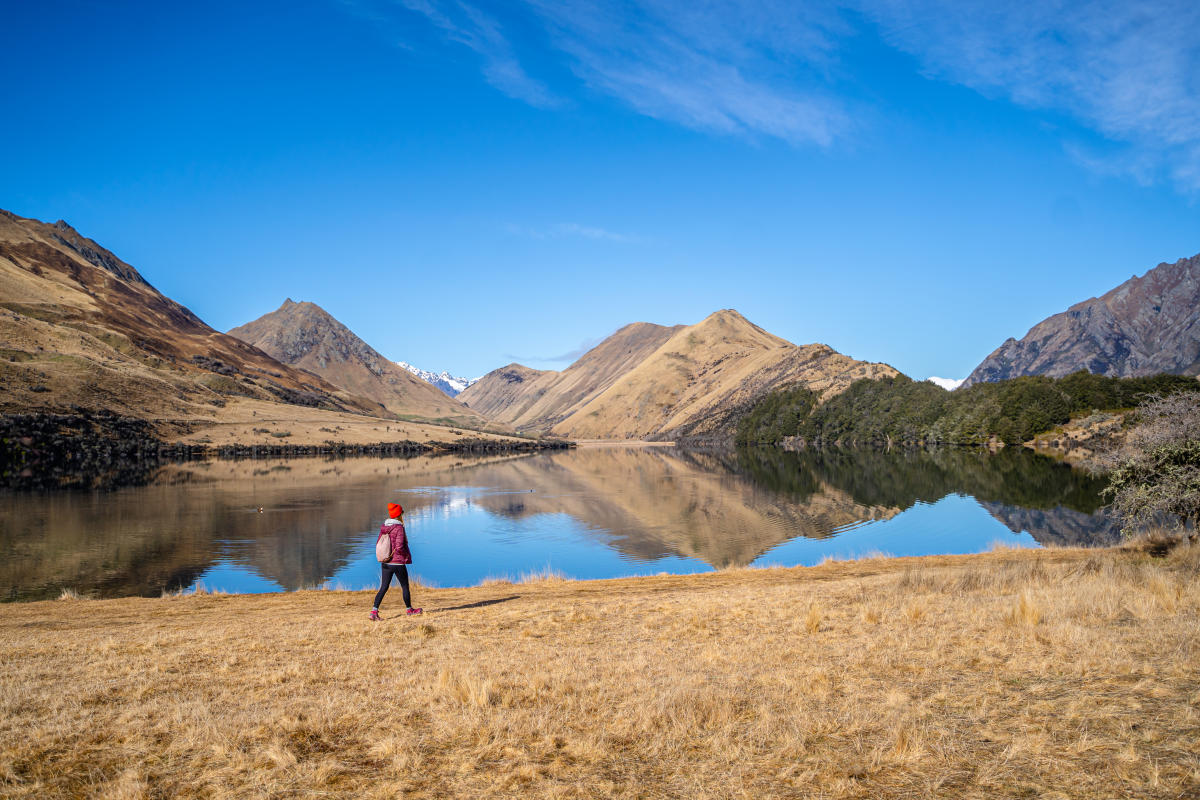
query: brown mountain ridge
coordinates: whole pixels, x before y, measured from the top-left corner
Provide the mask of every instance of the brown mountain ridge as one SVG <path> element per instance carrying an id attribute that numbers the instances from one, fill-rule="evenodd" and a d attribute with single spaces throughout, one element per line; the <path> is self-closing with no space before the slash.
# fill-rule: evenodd
<path id="1" fill-rule="evenodd" d="M 1032 374 L 1060 377 L 1082 369 L 1097 374 L 1119 377 L 1135 377 L 1163 373 L 1200 375 L 1200 255 L 1160 264 L 1140 277 L 1136 275 L 1100 297 L 1087 299 L 1038 323 L 1020 340 L 1009 338 L 972 371 L 963 386 Z"/>
<path id="2" fill-rule="evenodd" d="M 502 427 L 384 357 L 321 307 L 311 302 L 294 302 L 289 298 L 277 310 L 229 331 L 229 335 L 260 349 L 282 362 L 310 372 L 347 391 L 374 401 L 401 418 L 483 429 Z"/>
<path id="3" fill-rule="evenodd" d="M 474 409 L 518 428 L 533 430 L 546 430 L 569 417 L 583 405 L 613 384 L 618 378 L 643 361 L 683 326 L 665 327 L 639 321 L 623 327 L 586 353 L 562 372 L 535 370 L 515 363 L 490 373 L 458 396 Z"/>
<path id="4" fill-rule="evenodd" d="M 639 322 L 621 329 L 562 372 L 542 372 L 513 364 L 490 373 L 459 396 L 464 402 L 522 430 L 576 439 L 627 439 L 726 438 L 731 435 L 739 415 L 767 392 L 800 382 L 827 397 L 846 389 L 855 379 L 893 376 L 899 372 L 885 364 L 857 361 L 821 344 L 798 346 L 762 330 L 731 308 L 716 312 L 695 325 L 664 327 Z"/>
<path id="5" fill-rule="evenodd" d="M 297 405 L 363 414 L 384 412 L 378 404 L 344 391 L 309 373 L 286 366 L 257 348 L 212 329 L 188 309 L 158 292 L 138 271 L 63 221 L 48 224 L 0 210 L 0 376 L 5 390 L 0 394 L 0 412 L 103 410 L 144 419 L 177 419 L 213 415 L 232 399 L 247 398 L 272 404 Z"/>

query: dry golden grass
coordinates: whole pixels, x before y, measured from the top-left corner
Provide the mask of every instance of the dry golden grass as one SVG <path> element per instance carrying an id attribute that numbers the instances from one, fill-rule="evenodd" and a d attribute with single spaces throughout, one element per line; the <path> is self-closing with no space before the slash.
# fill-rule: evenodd
<path id="1" fill-rule="evenodd" d="M 234 444 L 266 444 L 319 445 L 331 441 L 354 445 L 410 440 L 420 442 L 452 442 L 461 437 L 513 442 L 518 438 L 495 431 L 484 432 L 473 429 L 414 421 L 403 421 L 273 403 L 247 398 L 228 398 L 224 407 L 210 411 L 211 419 L 192 419 L 190 430 L 167 437 L 170 441 L 185 444 L 205 444 L 215 447 Z M 271 435 L 287 433 L 287 437 Z"/>
<path id="2" fill-rule="evenodd" d="M 772 797 L 1181 797 L 1200 792 L 1200 547 L 1157 558 L 1136 550 L 998 551 L 978 556 L 867 560 L 802 569 L 730 570 L 710 575 L 583 582 L 538 579 L 461 589 L 417 589 L 425 616 L 406 619 L 393 589 L 378 624 L 367 622 L 370 593 L 318 591 L 260 596 L 209 595 L 9 605 L 0 610 L 0 794 L 6 797 L 637 797 L 757 798 Z"/>

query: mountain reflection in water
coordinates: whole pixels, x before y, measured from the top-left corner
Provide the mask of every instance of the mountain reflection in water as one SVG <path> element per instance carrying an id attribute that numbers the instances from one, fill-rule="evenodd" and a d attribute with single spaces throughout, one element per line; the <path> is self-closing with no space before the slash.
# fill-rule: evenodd
<path id="1" fill-rule="evenodd" d="M 471 584 L 489 576 L 569 564 L 568 574 L 580 577 L 694 571 L 762 563 L 808 563 L 822 552 L 841 553 L 868 527 L 893 555 L 929 551 L 918 530 L 889 538 L 888 530 L 913 505 L 942 507 L 947 496 L 974 498 L 966 523 L 947 515 L 942 535 L 951 553 L 980 549 L 971 542 L 1021 533 L 1044 545 L 1109 544 L 1119 540 L 1119 527 L 1101 508 L 1102 481 L 1022 450 L 992 454 L 971 450 L 881 452 L 841 450 L 786 452 L 772 448 L 702 451 L 668 448 L 599 447 L 527 456 L 381 458 L 218 461 L 173 465 L 162 470 L 151 485 L 108 492 L 0 493 L 0 597 L 8 601 L 53 598 L 65 587 L 96 596 L 154 595 L 193 586 L 198 580 L 235 591 L 291 590 L 336 581 L 356 590 L 376 579 L 372 545 L 387 500 L 404 503 L 416 554 L 415 573 L 439 583 Z M 811 544 L 803 556 L 789 555 L 802 540 Z"/>

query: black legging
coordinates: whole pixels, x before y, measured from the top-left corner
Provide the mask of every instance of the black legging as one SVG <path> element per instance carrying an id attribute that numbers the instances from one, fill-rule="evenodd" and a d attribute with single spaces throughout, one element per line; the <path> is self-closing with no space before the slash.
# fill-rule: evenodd
<path id="1" fill-rule="evenodd" d="M 391 583 L 391 579 L 394 574 L 398 578 L 402 591 L 404 603 L 407 608 L 412 608 L 408 576 L 406 565 L 398 564 L 382 563 L 381 568 L 381 584 L 374 600 L 374 608 L 378 609 Z"/>

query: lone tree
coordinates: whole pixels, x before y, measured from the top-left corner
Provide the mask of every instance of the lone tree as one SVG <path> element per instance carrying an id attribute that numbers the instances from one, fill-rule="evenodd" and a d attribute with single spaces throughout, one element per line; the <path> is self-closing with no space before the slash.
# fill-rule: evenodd
<path id="1" fill-rule="evenodd" d="M 1195 537 L 1200 519 L 1200 392 L 1188 392 L 1152 399 L 1137 411 L 1141 424 L 1130 432 L 1124 444 L 1108 456 L 1113 468 L 1105 495 L 1110 498 L 1114 511 L 1122 518 L 1126 535 L 1136 525 L 1165 524 Z"/>

